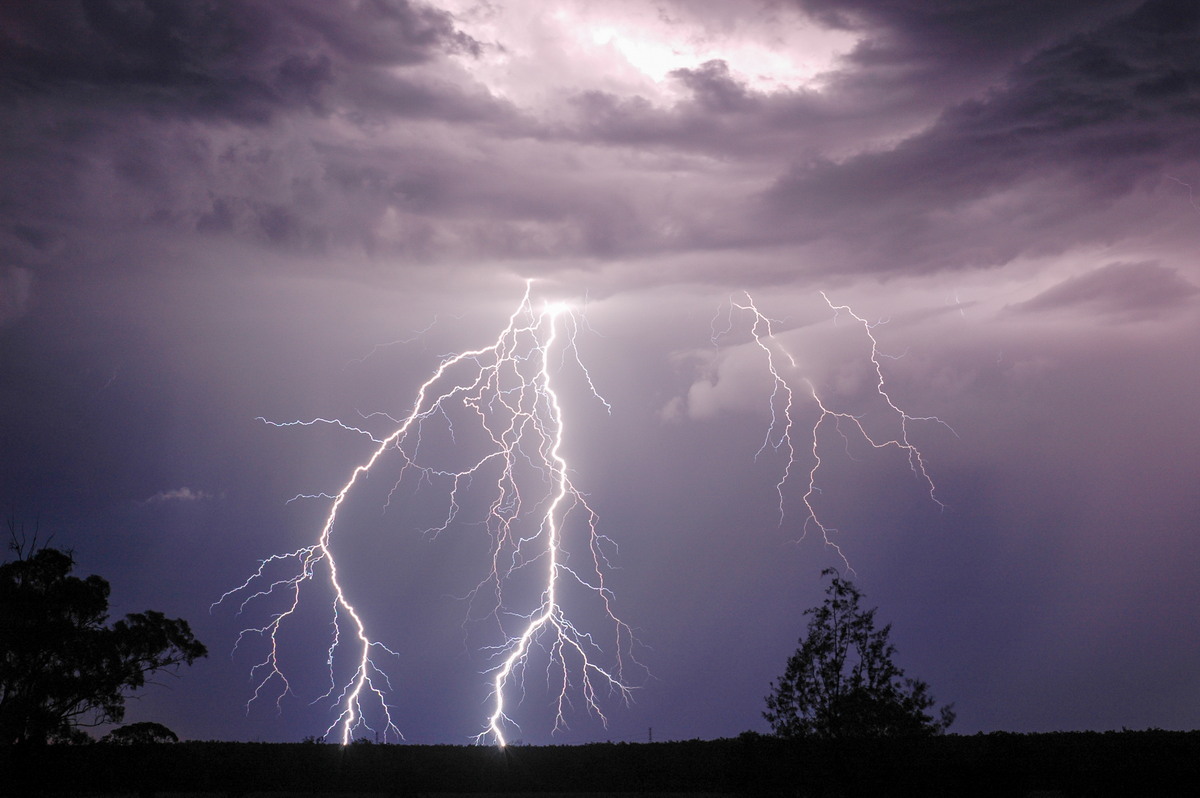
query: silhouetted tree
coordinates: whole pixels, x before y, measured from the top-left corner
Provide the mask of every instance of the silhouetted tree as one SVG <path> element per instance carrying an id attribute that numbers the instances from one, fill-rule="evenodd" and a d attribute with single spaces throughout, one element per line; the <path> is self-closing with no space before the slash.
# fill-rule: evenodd
<path id="1" fill-rule="evenodd" d="M 167 727 L 155 722 L 139 722 L 120 727 L 108 733 L 101 739 L 101 743 L 128 745 L 135 745 L 169 743 L 175 743 L 179 742 L 177 735 Z"/>
<path id="2" fill-rule="evenodd" d="M 875 629 L 875 609 L 863 610 L 859 605 L 862 595 L 851 581 L 842 578 L 835 569 L 825 569 L 822 576 L 833 576 L 822 605 L 804 611 L 810 618 L 806 634 L 796 652 L 789 658 L 785 673 L 766 698 L 767 710 L 764 715 L 777 735 L 788 738 L 809 736 L 826 738 L 900 736 L 940 734 L 954 721 L 952 704 L 941 708 L 936 721 L 929 713 L 935 703 L 925 682 L 907 677 L 893 662 L 895 648 L 889 641 L 891 625 Z"/>
<path id="3" fill-rule="evenodd" d="M 186 621 L 167 618 L 160 612 L 133 613 L 107 627 L 109 583 L 97 575 L 81 578 L 69 575 L 75 564 L 70 553 L 47 547 L 24 549 L 10 523 L 16 559 L 0 565 L 0 744 L 86 741 L 90 740 L 80 727 L 119 722 L 123 718 L 126 693 L 144 686 L 147 676 L 163 670 L 172 671 L 207 654 L 205 647 L 195 639 Z"/>

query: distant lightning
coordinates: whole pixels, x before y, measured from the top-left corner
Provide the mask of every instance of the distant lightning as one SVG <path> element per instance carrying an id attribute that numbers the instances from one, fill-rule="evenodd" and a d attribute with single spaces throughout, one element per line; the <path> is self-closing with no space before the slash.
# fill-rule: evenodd
<path id="1" fill-rule="evenodd" d="M 817 507 L 819 477 L 823 463 L 819 439 L 822 428 L 831 426 L 846 440 L 846 427 L 854 432 L 875 449 L 895 448 L 906 454 L 912 473 L 923 482 L 932 501 L 940 508 L 946 507 L 937 495 L 936 486 L 926 467 L 924 455 L 909 437 L 911 422 L 931 422 L 939 424 L 954 432 L 946 423 L 937 417 L 911 415 L 897 404 L 887 389 L 880 358 L 890 357 L 881 352 L 874 331 L 875 326 L 857 314 L 848 305 L 837 305 L 822 291 L 822 297 L 837 319 L 844 314 L 861 326 L 871 349 L 867 357 L 875 376 L 874 390 L 898 422 L 898 434 L 889 438 L 874 436 L 864 427 L 861 417 L 833 409 L 823 400 L 810 378 L 800 378 L 819 411 L 810 431 L 808 479 L 800 500 L 806 509 L 800 537 L 804 538 L 813 527 L 819 530 L 825 543 L 833 548 L 848 566 L 845 555 L 832 537 L 837 531 L 823 521 Z M 785 489 L 797 465 L 797 445 L 793 438 L 795 423 L 795 394 L 776 355 L 781 355 L 790 371 L 798 370 L 797 360 L 775 336 L 772 321 L 759 310 L 751 296 L 747 292 L 744 303 L 731 298 L 727 306 L 725 327 L 718 329 L 715 319 L 713 326 L 713 344 L 732 331 L 734 312 L 749 314 L 752 320 L 750 331 L 755 345 L 765 353 L 767 371 L 774 382 L 769 400 L 770 419 L 764 439 L 755 458 L 769 448 L 784 453 L 784 468 L 775 489 L 778 496 L 780 524 L 785 520 Z"/>
<path id="2" fill-rule="evenodd" d="M 251 670 L 257 681 L 251 702 L 274 690 L 277 705 L 292 690 L 279 657 L 279 636 L 299 607 L 306 585 L 323 574 L 332 590 L 333 637 L 325 653 L 335 717 L 325 732 L 347 743 L 362 729 L 374 731 L 364 717 L 365 702 L 371 702 L 384 738 L 402 738 L 386 696 L 392 685 L 372 655 L 398 653 L 368 635 L 366 623 L 347 596 L 331 545 L 339 514 L 357 483 L 385 458 L 398 458 L 399 473 L 389 498 L 406 478 L 445 485 L 446 510 L 441 523 L 426 531 L 436 536 L 455 524 L 466 492 L 477 482 L 491 487 L 485 523 L 491 535 L 490 568 L 467 597 L 472 604 L 482 600 L 501 640 L 487 649 L 494 663 L 486 672 L 493 707 L 475 741 L 505 745 L 507 730 L 516 726 L 512 709 L 535 650 L 545 652 L 547 684 L 553 684 L 554 732 L 564 728 L 575 700 L 606 724 L 602 703 L 608 695 L 628 702 L 633 690 L 623 675 L 632 658 L 633 632 L 613 611 L 614 598 L 603 577 L 612 542 L 597 531 L 597 515 L 570 479 L 570 467 L 563 453 L 564 411 L 552 381 L 552 364 L 571 361 L 581 370 L 590 391 L 607 408 L 577 352 L 578 320 L 568 305 L 552 302 L 535 311 L 528 283 L 522 300 L 493 344 L 444 358 L 431 377 L 420 386 L 410 411 L 385 438 L 335 419 L 267 423 L 277 427 L 331 425 L 368 437 L 376 446 L 336 493 L 294 497 L 330 499 L 331 505 L 315 545 L 265 559 L 248 579 L 215 602 L 241 596 L 239 612 L 255 601 L 277 593 L 286 595 L 285 607 L 262 626 L 244 629 L 237 642 L 255 634 L 268 642 L 266 658 Z M 471 420 L 489 443 L 488 451 L 464 469 L 449 470 L 424 464 L 420 454 L 422 428 L 439 423 L 455 439 L 455 418 Z M 572 584 L 590 595 L 611 628 L 613 650 L 608 658 L 592 633 L 581 630 L 564 610 L 563 584 Z M 540 595 L 531 608 L 511 607 L 505 589 L 519 571 L 540 567 Z M 334 664 L 348 657 L 354 672 L 339 682 Z M 267 572 L 284 563 L 295 563 L 291 574 L 274 580 Z M 568 548 L 568 534 L 583 540 Z M 581 561 L 571 562 L 571 547 Z"/>
<path id="3" fill-rule="evenodd" d="M 406 345 L 418 340 L 423 340 L 425 336 L 439 323 L 439 316 L 434 316 L 433 320 L 425 327 L 417 331 L 412 335 L 408 337 L 381 344 L 377 344 L 364 356 L 351 360 L 349 364 L 361 364 L 383 349 L 395 346 Z M 453 315 L 452 318 L 461 320 L 461 316 Z"/>
<path id="4" fill-rule="evenodd" d="M 1165 175 L 1166 178 L 1182 186 L 1187 189 L 1189 201 L 1193 209 L 1198 213 L 1200 213 L 1200 204 L 1197 203 L 1193 188 L 1190 184 L 1179 178 L 1169 175 Z"/>
<path id="5" fill-rule="evenodd" d="M 776 486 L 781 523 L 785 513 L 785 485 L 789 481 L 796 456 L 795 446 L 792 439 L 794 392 L 781 375 L 775 360 L 776 350 L 785 357 L 792 368 L 796 368 L 796 361 L 790 353 L 776 342 L 772 327 L 772 321 L 758 310 L 751 296 L 747 293 L 745 306 L 730 298 L 726 328 L 718 331 L 714 319 L 712 340 L 714 345 L 719 345 L 720 338 L 732 331 L 732 315 L 734 310 L 749 312 L 753 317 L 751 332 L 756 346 L 764 352 L 768 371 L 772 378 L 772 392 L 769 400 L 770 420 L 763 442 L 756 454 L 756 460 L 768 447 L 786 452 L 785 467 Z"/>

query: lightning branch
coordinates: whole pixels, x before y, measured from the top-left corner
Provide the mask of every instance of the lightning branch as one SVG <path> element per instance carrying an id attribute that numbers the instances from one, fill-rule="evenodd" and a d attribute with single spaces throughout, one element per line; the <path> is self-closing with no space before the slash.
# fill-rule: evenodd
<path id="1" fill-rule="evenodd" d="M 854 312 L 849 306 L 836 304 L 822 291 L 821 296 L 837 320 L 845 316 L 861 327 L 868 350 L 867 358 L 874 376 L 873 391 L 880 399 L 885 410 L 896 422 L 897 433 L 891 436 L 872 434 L 863 423 L 863 417 L 837 409 L 823 397 L 810 379 L 799 375 L 801 368 L 796 359 L 775 334 L 772 320 L 760 311 L 752 297 L 747 292 L 743 302 L 731 297 L 725 309 L 725 324 L 718 327 L 719 312 L 713 323 L 713 344 L 717 345 L 733 331 L 735 313 L 749 316 L 752 342 L 763 354 L 765 365 L 773 383 L 768 403 L 770 417 L 763 441 L 756 454 L 756 458 L 769 449 L 780 452 L 784 463 L 776 488 L 781 525 L 786 519 L 786 487 L 802 472 L 801 500 L 804 516 L 800 532 L 801 540 L 813 529 L 817 530 L 825 543 L 834 549 L 849 569 L 849 561 L 834 539 L 837 529 L 825 522 L 819 509 L 820 481 L 824 459 L 820 441 L 823 430 L 831 427 L 847 444 L 850 436 L 856 437 L 875 449 L 897 449 L 906 456 L 911 472 L 922 483 L 935 505 L 944 509 L 922 452 L 909 437 L 913 422 L 931 422 L 955 431 L 937 417 L 912 415 L 895 401 L 888 389 L 881 361 L 887 357 L 880 350 L 874 324 Z M 797 433 L 797 390 L 792 387 L 794 383 L 803 385 L 803 391 L 817 408 L 816 418 L 806 432 Z M 807 452 L 807 468 L 799 462 L 800 452 Z M 802 435 L 808 443 L 798 443 L 797 434 Z"/>
<path id="2" fill-rule="evenodd" d="M 330 502 L 315 544 L 269 557 L 243 582 L 215 602 L 238 601 L 238 613 L 271 596 L 283 604 L 265 623 L 242 630 L 237 645 L 254 636 L 265 642 L 265 657 L 251 669 L 255 687 L 247 704 L 272 695 L 277 706 L 293 691 L 280 655 L 280 640 L 316 581 L 326 583 L 332 592 L 330 641 L 324 652 L 330 686 L 322 698 L 331 701 L 334 718 L 324 733 L 346 744 L 363 731 L 382 733 L 384 740 L 402 737 L 388 698 L 394 686 L 378 660 L 398 656 L 397 645 L 388 646 L 368 633 L 367 622 L 351 600 L 334 551 L 335 534 L 347 536 L 339 522 L 357 484 L 369 474 L 389 467 L 395 483 L 388 500 L 408 481 L 440 487 L 445 503 L 440 523 L 424 531 L 434 536 L 467 526 L 459 519 L 468 493 L 479 488 L 489 495 L 484 520 L 491 544 L 486 573 L 465 598 L 494 626 L 497 642 L 485 648 L 490 664 L 484 672 L 491 708 L 475 741 L 505 745 L 524 697 L 530 669 L 540 662 L 554 716 L 552 732 L 565 728 L 572 710 L 579 705 L 606 725 L 605 705 L 611 700 L 629 702 L 634 690 L 625 676 L 631 667 L 638 668 L 631 629 L 615 614 L 613 593 L 604 581 L 613 542 L 598 531 L 596 513 L 571 478 L 572 469 L 563 451 L 566 417 L 554 379 L 569 363 L 581 372 L 591 394 L 605 406 L 579 356 L 575 339 L 580 324 L 569 305 L 549 302 L 535 309 L 528 282 L 524 296 L 492 344 L 446 357 L 419 388 L 410 410 L 385 437 L 336 419 L 266 423 L 281 427 L 330 424 L 370 439 L 374 447 L 336 492 L 296 496 Z M 430 465 L 422 450 L 422 432 L 437 424 L 454 442 L 465 417 L 487 443 L 480 458 L 459 470 Z M 574 602 L 583 596 L 609 629 L 605 634 L 583 629 L 568 611 L 567 588 Z M 510 587 L 518 578 L 540 584 L 534 599 Z M 368 704 L 378 720 L 368 723 Z"/>

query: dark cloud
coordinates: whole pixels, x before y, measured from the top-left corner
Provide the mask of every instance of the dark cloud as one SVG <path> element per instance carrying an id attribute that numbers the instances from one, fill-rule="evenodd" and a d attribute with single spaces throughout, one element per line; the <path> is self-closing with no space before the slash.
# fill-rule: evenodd
<path id="1" fill-rule="evenodd" d="M 849 122 L 874 130 L 883 116 L 894 133 L 905 102 L 936 110 L 1006 83 L 1013 66 L 1076 34 L 1115 20 L 1138 5 L 1128 0 L 1104 3 L 1068 2 L 1046 7 L 1040 3 L 968 2 L 941 5 L 922 2 L 870 3 L 834 0 L 799 4 L 824 24 L 854 30 L 864 36 L 857 49 L 845 57 L 837 69 L 823 76 L 820 90 L 752 91 L 721 59 L 670 73 L 672 77 L 692 92 L 692 99 L 671 109 L 658 109 L 637 98 L 622 99 L 611 93 L 589 92 L 578 99 L 587 110 L 609 115 L 613 128 L 646 126 L 645 140 L 652 141 L 667 127 L 687 142 L 684 130 L 714 125 L 723 130 L 722 117 L 736 117 L 743 138 L 753 141 L 772 128 L 789 134 L 787 151 L 804 150 L 807 141 L 828 142 L 813 125 Z M 730 129 L 723 138 L 726 150 L 736 151 L 741 143 Z M 949 79 L 964 82 L 961 92 L 949 95 L 942 84 Z M 877 77 L 890 85 L 867 91 L 865 85 Z M 981 83 L 976 74 L 986 65 L 993 74 Z M 848 126 L 838 128 L 841 135 L 853 135 Z M 630 130 L 623 140 L 639 140 Z M 715 144 L 717 136 L 701 138 Z"/>
<path id="2" fill-rule="evenodd" d="M 1155 316 L 1162 311 L 1181 305 L 1200 292 L 1199 288 L 1180 275 L 1177 270 L 1164 267 L 1154 262 L 1118 263 L 1109 264 L 1082 275 L 1068 279 L 1044 291 L 1028 301 L 1012 306 L 1012 310 L 1020 312 L 1039 312 L 1078 308 L 1091 312 L 1138 318 Z"/>
<path id="3" fill-rule="evenodd" d="M 275 46 L 280 28 L 277 17 L 258 4 L 132 3 L 69 2 L 45 4 L 9 4 L 4 8 L 4 89 L 15 96 L 66 94 L 82 102 L 136 106 L 142 111 L 231 118 L 243 121 L 263 121 L 298 92 L 309 96 L 329 77 L 320 67 L 319 58 L 307 65 L 279 53 Z"/>
<path id="4" fill-rule="evenodd" d="M 1002 88 L 947 109 L 932 127 L 888 149 L 836 161 L 818 158 L 795 166 L 764 195 L 773 220 L 788 219 L 787 233 L 801 241 L 833 236 L 859 250 L 863 268 L 929 268 L 1000 264 L 1022 253 L 1058 251 L 1072 242 L 1103 237 L 1107 230 L 1080 230 L 1075 224 L 1129 195 L 1144 181 L 1158 179 L 1167 164 L 1194 159 L 1200 148 L 1200 108 L 1191 87 L 1200 84 L 1200 9 L 1193 4 L 1154 1 L 1092 33 L 1081 34 L 1037 54 L 1008 74 Z M 981 226 L 991 231 L 985 239 L 977 236 Z"/>
<path id="5" fill-rule="evenodd" d="M 736 112 L 746 109 L 751 103 L 750 95 L 744 84 L 732 78 L 727 63 L 720 59 L 708 61 L 696 69 L 681 69 L 673 71 L 671 75 L 691 90 L 699 108 L 708 113 L 716 114 Z"/>
<path id="6" fill-rule="evenodd" d="M 1172 172 L 1195 160 L 1200 124 L 1193 99 L 1200 70 L 1200 33 L 1194 4 L 1171 2 L 1057 3 L 1052 10 L 1020 3 L 907 4 L 813 3 L 805 7 L 824 22 L 859 30 L 865 39 L 818 88 L 757 91 L 720 59 L 671 73 L 688 95 L 673 105 L 656 104 L 643 97 L 593 90 L 570 97 L 570 123 L 544 131 L 545 138 L 713 158 L 705 167 L 719 181 L 721 163 L 737 164 L 747 176 L 791 164 L 756 201 L 753 191 L 728 191 L 711 210 L 721 224 L 691 224 L 682 213 L 673 220 L 678 236 L 645 240 L 641 249 L 716 250 L 757 245 L 806 244 L 817 261 L 838 262 L 838 270 L 889 272 L 995 266 L 1019 257 L 1053 255 L 1079 243 L 1111 241 L 1115 229 L 1150 231 L 1167 220 L 1154 221 L 1144 199 Z"/>
<path id="7" fill-rule="evenodd" d="M 520 124 L 514 111 L 479 87 L 441 75 L 447 53 L 472 54 L 475 43 L 455 29 L 447 12 L 401 0 L 317 3 L 213 2 L 114 3 L 81 2 L 5 5 L 0 33 L 0 91 L 15 109 L 2 120 L 7 178 L 0 195 L 7 223 L 0 232 L 0 256 L 24 269 L 82 267 L 81 260 L 99 256 L 98 243 L 124 238 L 122 261 L 137 263 L 129 239 L 141 234 L 199 233 L 203 237 L 229 237 L 295 254 L 347 250 L 371 255 L 398 251 L 417 260 L 460 250 L 458 230 L 442 234 L 422 214 L 444 211 L 445 204 L 429 206 L 399 232 L 405 246 L 391 247 L 375 230 L 390 206 L 411 215 L 410 190 L 374 192 L 371 186 L 381 181 L 395 187 L 426 185 L 425 194 L 449 195 L 456 191 L 427 182 L 441 174 L 451 181 L 461 159 L 450 142 L 414 131 L 411 140 L 427 140 L 395 158 L 391 144 L 375 146 L 374 182 L 347 183 L 339 149 L 320 144 L 340 136 L 327 125 L 344 125 L 374 137 L 399 117 L 415 123 L 466 125 L 480 128 Z M 54 254 L 38 241 L 60 243 Z M 85 249 L 79 241 L 94 232 Z"/>
<path id="8" fill-rule="evenodd" d="M 1005 74 L 1012 64 L 1026 58 L 1064 36 L 1065 32 L 1087 30 L 1137 6 L 1137 0 L 1066 0 L 1049 4 L 1033 0 L 964 0 L 960 2 L 928 2 L 924 0 L 892 0 L 884 3 L 865 0 L 795 0 L 796 4 L 827 26 L 858 32 L 863 38 L 846 60 L 846 66 L 833 79 L 837 91 L 899 107 L 909 104 L 939 107 L 976 91 Z"/>
<path id="9" fill-rule="evenodd" d="M 90 105 L 137 107 L 137 111 L 261 123 L 292 106 L 328 112 L 330 86 L 336 79 L 334 65 L 381 68 L 418 64 L 446 51 L 472 47 L 471 41 L 456 31 L 446 13 L 400 0 L 373 0 L 361 3 L 245 2 L 173 0 L 123 3 L 90 0 L 55 3 L 6 4 L 2 13 L 0 69 L 4 76 L 0 89 L 11 97 L 52 94 Z"/>
<path id="10" fill-rule="evenodd" d="M 669 107 L 658 106 L 639 96 L 623 96 L 594 89 L 569 97 L 569 107 L 573 111 L 571 124 L 562 129 L 555 129 L 548 135 L 603 145 L 630 145 L 675 151 L 690 151 L 722 157 L 734 157 L 752 162 L 793 156 L 797 150 L 817 152 L 854 128 L 853 137 L 858 142 L 878 131 L 878 125 L 817 92 L 799 89 L 769 92 L 751 89 L 743 79 L 731 72 L 726 62 L 717 58 L 695 68 L 674 70 L 669 77 L 687 90 L 690 97 Z"/>
<path id="11" fill-rule="evenodd" d="M 795 158 L 798 154 L 835 153 L 839 158 L 862 149 L 875 149 L 930 123 L 943 108 L 1002 84 L 1012 65 L 1061 40 L 1072 31 L 1087 31 L 1137 6 L 1129 0 L 1096 3 L 1077 0 L 1047 6 L 1036 2 L 1007 3 L 988 0 L 944 4 L 921 2 L 870 3 L 853 0 L 818 0 L 796 4 L 825 26 L 853 31 L 862 37 L 857 47 L 820 79 L 820 88 L 753 90 L 720 59 L 671 73 L 692 96 L 670 108 L 655 107 L 644 99 L 591 90 L 573 99 L 579 114 L 574 134 L 590 140 L 694 149 L 720 155 Z"/>
<path id="12" fill-rule="evenodd" d="M 288 12 L 304 25 L 319 33 L 340 55 L 351 61 L 380 66 L 408 65 L 428 60 L 435 52 L 460 50 L 478 53 L 479 44 L 455 29 L 450 14 L 431 6 L 407 0 L 371 0 L 355 3 L 308 3 L 301 0 L 293 0 L 285 4 Z"/>
<path id="13" fill-rule="evenodd" d="M 1003 3 L 909 4 L 808 3 L 804 8 L 827 24 L 853 28 L 865 37 L 821 88 L 754 90 L 721 59 L 677 70 L 670 77 L 687 95 L 672 106 L 600 89 L 569 94 L 567 115 L 540 120 L 446 66 L 444 55 L 478 50 L 444 12 L 409 3 L 75 3 L 8 7 L 2 87 L 22 111 L 5 120 L 10 176 L 0 202 L 14 209 L 5 246 L 14 264 L 33 268 L 46 259 L 16 228 L 59 240 L 79 222 L 112 230 L 170 230 L 236 238 L 293 253 L 346 252 L 426 262 L 500 253 L 523 258 L 608 258 L 803 243 L 830 269 L 878 272 L 1002 264 L 1022 254 L 1043 254 L 1111 233 L 1098 216 L 1163 174 L 1165 166 L 1193 159 L 1200 136 L 1192 97 L 1200 66 L 1195 7 L 1158 1 L 1118 17 L 1129 3 L 1065 4 L 1043 14 Z M 925 101 L 945 104 L 949 96 L 922 69 L 966 74 L 971 52 L 1009 68 L 972 84 L 974 95 L 925 120 Z M 862 88 L 874 73 L 910 83 L 923 100 L 887 99 Z M 336 126 L 348 124 L 363 136 L 350 155 Z M 622 163 L 631 146 L 646 159 L 635 168 Z M 678 194 L 680 176 L 703 188 Z"/>

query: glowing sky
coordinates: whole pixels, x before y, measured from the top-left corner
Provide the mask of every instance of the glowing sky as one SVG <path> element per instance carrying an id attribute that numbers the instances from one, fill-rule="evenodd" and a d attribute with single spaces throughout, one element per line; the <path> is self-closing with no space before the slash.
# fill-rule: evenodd
<path id="1" fill-rule="evenodd" d="M 401 417 L 442 356 L 494 340 L 532 277 L 540 298 L 584 306 L 577 348 L 611 414 L 576 376 L 562 378 L 571 478 L 619 549 L 605 578 L 649 672 L 629 708 L 606 707 L 607 730 L 581 710 L 555 738 L 544 685 L 531 684 L 520 717 L 526 742 L 707 738 L 765 729 L 761 703 L 822 593 L 820 569 L 843 561 L 814 534 L 803 539 L 799 489 L 778 509 L 779 452 L 762 446 L 773 387 L 745 324 L 714 341 L 714 316 L 749 290 L 807 380 L 869 423 L 887 424 L 862 398 L 874 385 L 860 326 L 834 314 L 819 292 L 874 322 L 889 386 L 905 409 L 948 422 L 912 427 L 944 511 L 897 453 L 877 453 L 832 437 L 818 501 L 868 600 L 893 627 L 901 665 L 959 710 L 956 731 L 1196 727 L 1200 720 L 1200 423 L 1200 264 L 1200 8 L 1185 0 L 682 2 L 189 2 L 6 3 L 0 11 L 0 503 L 112 582 L 115 614 L 152 608 L 190 619 L 211 657 L 130 706 L 129 720 L 156 720 L 191 738 L 298 740 L 329 725 L 322 670 L 327 620 L 314 612 L 287 643 L 297 697 L 245 707 L 255 651 L 229 652 L 249 619 L 211 604 L 271 554 L 311 544 L 329 505 L 292 496 L 337 491 L 371 442 L 337 428 L 276 428 L 259 421 L 341 417 L 388 430 L 375 411 Z M 428 539 L 421 493 L 383 509 L 390 476 L 347 510 L 344 566 L 375 634 L 400 653 L 392 668 L 397 726 L 414 742 L 466 742 L 486 715 L 486 662 L 459 598 L 481 579 L 487 541 L 468 523 Z M 815 422 L 812 403 L 798 407 L 798 423 Z"/>

